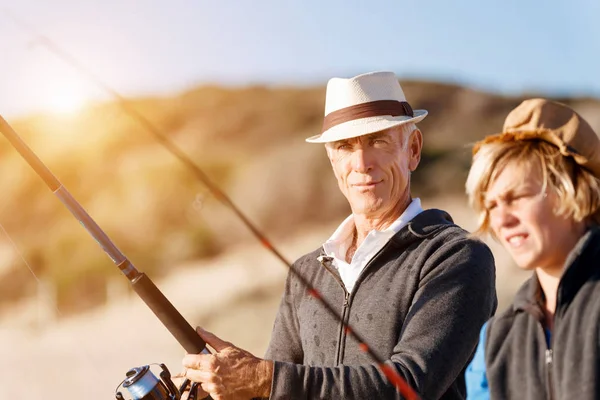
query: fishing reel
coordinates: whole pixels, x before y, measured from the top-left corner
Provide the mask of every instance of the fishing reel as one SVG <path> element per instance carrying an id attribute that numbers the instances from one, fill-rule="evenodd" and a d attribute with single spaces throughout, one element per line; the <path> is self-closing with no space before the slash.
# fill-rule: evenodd
<path id="1" fill-rule="evenodd" d="M 122 387 L 126 389 L 131 396 L 131 400 L 180 400 L 182 395 L 190 384 L 188 378 L 184 381 L 179 389 L 176 387 L 171 378 L 171 374 L 165 364 L 150 364 L 153 365 L 159 365 L 162 370 L 159 375 L 160 379 L 155 376 L 151 370 L 149 365 L 133 368 L 126 373 L 126 377 L 118 386 L 115 391 L 115 396 L 116 400 L 125 400 L 125 396 L 118 390 Z M 187 398 L 189 400 L 196 400 L 198 389 L 198 383 L 193 383 L 190 388 L 190 392 Z"/>

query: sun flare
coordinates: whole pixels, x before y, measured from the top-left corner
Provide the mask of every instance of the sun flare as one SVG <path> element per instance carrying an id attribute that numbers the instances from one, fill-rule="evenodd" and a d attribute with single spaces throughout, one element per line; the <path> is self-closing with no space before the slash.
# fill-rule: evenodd
<path id="1" fill-rule="evenodd" d="M 64 115 L 70 115 L 75 114 L 80 111 L 85 107 L 87 100 L 83 93 L 75 90 L 62 89 L 53 93 L 51 97 L 48 100 L 48 108 L 52 113 Z"/>

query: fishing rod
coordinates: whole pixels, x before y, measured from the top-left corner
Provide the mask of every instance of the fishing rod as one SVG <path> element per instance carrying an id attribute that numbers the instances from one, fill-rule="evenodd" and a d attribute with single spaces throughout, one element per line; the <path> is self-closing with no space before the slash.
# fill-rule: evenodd
<path id="1" fill-rule="evenodd" d="M 128 280 L 134 290 L 187 352 L 193 354 L 197 354 L 208 351 L 204 341 L 145 273 L 138 271 L 128 258 L 118 249 L 108 236 L 19 136 L 9 124 L 0 115 L 0 131 L 58 198 L 96 241 Z M 158 381 L 150 372 L 147 366 L 130 370 L 127 374 L 127 378 L 123 383 L 132 395 L 144 393 L 151 387 L 161 388 L 163 392 L 179 393 L 190 383 L 186 381 L 178 392 L 170 379 L 170 374 L 164 365 L 160 366 L 164 368 L 161 374 L 162 381 Z M 164 399 L 175 400 L 179 397 L 166 397 Z M 117 393 L 117 399 L 123 398 L 121 393 Z"/>
<path id="2" fill-rule="evenodd" d="M 320 302 L 331 316 L 342 324 L 346 333 L 357 341 L 360 350 L 369 355 L 383 374 L 402 396 L 408 400 L 420 400 L 418 394 L 394 368 L 387 364 L 384 359 L 377 354 L 361 335 L 345 322 L 330 302 L 325 299 L 321 294 L 282 254 L 219 187 L 213 183 L 202 169 L 195 163 L 160 130 L 130 104 L 125 97 L 85 67 L 74 57 L 46 36 L 39 34 L 30 26 L 10 12 L 5 10 L 7 17 L 35 37 L 39 43 L 114 97 L 125 113 L 137 121 L 151 134 L 174 156 L 192 172 L 208 189 L 211 194 L 234 213 L 268 251 L 275 255 L 307 289 L 308 294 Z M 108 242 L 98 242 L 107 253 L 107 248 L 112 251 L 109 255 L 134 286 L 134 282 L 127 274 L 138 274 L 148 288 L 147 292 L 156 294 L 156 300 L 142 289 L 141 291 L 146 297 L 150 297 L 148 305 L 188 352 L 194 355 L 207 350 L 204 341 L 191 338 L 192 333 L 198 336 L 180 314 L 156 287 L 145 274 L 139 273 L 127 259 L 117 249 L 83 209 L 19 137 L 0 115 L 0 130 L 55 193 L 77 218 L 86 217 L 86 221 L 95 230 L 91 231 L 80 218 L 80 221 L 95 238 L 94 233 L 101 233 L 101 237 Z M 185 345 L 197 347 L 201 351 L 190 351 Z M 160 309 L 161 316 L 153 309 L 164 305 L 165 309 Z M 177 313 L 173 318 L 164 314 L 171 312 Z M 120 256 L 114 260 L 111 254 Z M 127 373 L 138 374 L 132 370 Z M 4 131 L 9 132 L 8 136 Z M 187 379 L 184 384 L 188 384 Z"/>
<path id="3" fill-rule="evenodd" d="M 128 280 L 134 290 L 188 353 L 192 354 L 207 353 L 206 343 L 196 332 L 145 273 L 138 271 L 128 258 L 122 253 L 92 218 L 20 137 L 0 114 L 0 131 L 11 144 L 66 207 L 96 241 Z M 170 379 L 170 373 L 164 364 L 160 364 L 162 371 L 160 380 L 153 375 L 148 365 L 127 371 L 127 378 L 120 384 L 128 390 L 135 400 L 179 400 L 181 394 L 190 382 L 186 379 L 178 391 Z M 418 395 L 393 368 L 385 363 L 356 331 L 352 329 L 348 323 L 344 322 L 334 308 L 306 279 L 292 264 L 288 264 L 290 271 L 307 287 L 309 295 L 320 301 L 334 318 L 343 324 L 346 333 L 358 341 L 360 349 L 372 357 L 386 377 L 407 400 L 419 400 Z M 195 382 L 190 389 L 192 394 L 198 386 Z M 273 248 L 269 241 L 262 242 L 268 248 Z M 118 391 L 116 395 L 117 400 L 124 399 Z"/>

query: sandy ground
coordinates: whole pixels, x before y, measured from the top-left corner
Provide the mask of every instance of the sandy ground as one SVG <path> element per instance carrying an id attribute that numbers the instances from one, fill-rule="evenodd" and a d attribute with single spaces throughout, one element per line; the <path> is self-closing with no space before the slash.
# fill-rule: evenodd
<path id="1" fill-rule="evenodd" d="M 96 400 L 114 398 L 114 390 L 130 368 L 152 363 L 164 362 L 173 373 L 178 372 L 184 351 L 140 300 L 126 289 L 126 281 L 120 278 L 124 288 L 121 295 L 115 294 L 110 304 L 86 314 L 41 324 L 36 319 L 36 305 L 32 302 L 26 302 L 0 315 L 0 339 L 1 343 L 0 370 L 1 399 L 79 399 Z M 167 278 L 155 283 L 193 326 L 200 325 L 258 355 L 262 355 L 268 343 L 270 332 L 283 287 L 286 270 L 277 259 L 257 244 L 253 244 L 229 250 L 227 254 L 209 261 L 202 261 L 182 266 Z M 518 286 L 527 275 L 512 267 L 506 255 L 498 245 L 491 243 L 497 262 L 498 295 L 503 309 Z M 298 235 L 297 239 L 277 244 L 283 254 L 292 259 L 319 246 L 330 234 L 335 226 L 324 226 Z M 461 200 L 424 201 L 424 207 L 444 208 L 450 212 L 458 223 L 468 229 L 473 229 L 472 217 Z"/>

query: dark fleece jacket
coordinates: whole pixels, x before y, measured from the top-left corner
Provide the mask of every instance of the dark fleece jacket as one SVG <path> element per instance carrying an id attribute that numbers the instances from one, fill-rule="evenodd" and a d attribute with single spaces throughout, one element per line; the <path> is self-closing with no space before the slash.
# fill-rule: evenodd
<path id="1" fill-rule="evenodd" d="M 496 306 L 494 259 L 488 247 L 480 241 L 469 238 L 467 232 L 453 224 L 449 214 L 439 210 L 426 210 L 401 229 L 368 264 L 359 277 L 351 294 L 347 292 L 336 270 L 326 262 L 317 261 L 321 248 L 296 260 L 295 267 L 334 307 L 339 307 L 339 313 L 364 339 L 391 366 L 425 399 L 463 399 L 465 395 L 464 370 L 476 347 L 480 327 L 494 313 Z M 345 334 L 341 324 L 333 318 L 291 273 L 287 279 L 284 293 L 274 327 L 266 358 L 275 360 L 271 399 L 378 399 L 399 397 L 393 385 L 389 383 L 372 359 L 361 351 L 357 342 Z"/>
<path id="2" fill-rule="evenodd" d="M 600 228 L 594 227 L 586 233 L 569 255 L 558 289 L 556 309 L 550 343 L 547 343 L 543 325 L 543 313 L 540 300 L 541 288 L 535 275 L 524 284 L 517 294 L 511 308 L 492 319 L 487 326 L 485 350 L 486 374 L 492 399 L 554 399 L 600 399 Z"/>

